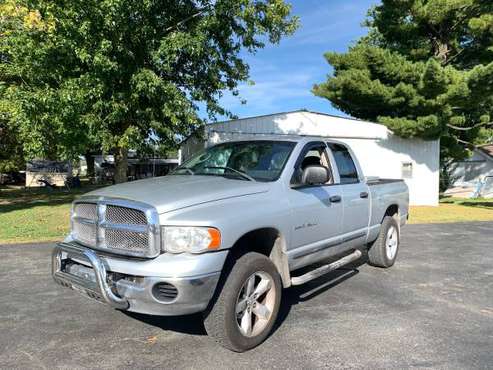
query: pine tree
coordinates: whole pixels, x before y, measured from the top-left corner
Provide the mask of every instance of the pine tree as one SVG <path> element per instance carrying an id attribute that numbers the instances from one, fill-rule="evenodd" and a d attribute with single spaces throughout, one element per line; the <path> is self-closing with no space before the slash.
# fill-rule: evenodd
<path id="1" fill-rule="evenodd" d="M 383 0 L 382 4 L 370 10 L 366 23 L 370 30 L 369 34 L 361 39 L 345 53 L 330 52 L 324 55 L 334 70 L 325 83 L 314 86 L 313 92 L 318 96 L 326 98 L 337 108 L 355 117 L 382 123 L 399 136 L 408 138 L 441 139 L 443 159 L 466 156 L 465 148 L 493 139 L 493 2 L 486 0 Z"/>

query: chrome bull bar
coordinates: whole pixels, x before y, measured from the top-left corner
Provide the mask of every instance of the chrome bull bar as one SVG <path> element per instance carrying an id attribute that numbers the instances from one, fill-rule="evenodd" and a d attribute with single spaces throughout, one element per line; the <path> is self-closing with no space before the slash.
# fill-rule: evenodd
<path id="1" fill-rule="evenodd" d="M 54 249 L 52 255 L 52 274 L 55 281 L 62 285 L 68 285 L 78 287 L 90 292 L 94 294 L 88 294 L 94 298 L 99 298 L 111 306 L 117 309 L 124 310 L 128 309 L 129 305 L 128 300 L 117 295 L 113 292 L 107 281 L 107 273 L 106 268 L 102 260 L 93 250 L 67 243 L 58 243 Z M 91 281 L 75 276 L 63 271 L 63 254 L 66 253 L 68 258 L 72 257 L 87 260 L 94 271 L 96 283 L 95 284 Z"/>

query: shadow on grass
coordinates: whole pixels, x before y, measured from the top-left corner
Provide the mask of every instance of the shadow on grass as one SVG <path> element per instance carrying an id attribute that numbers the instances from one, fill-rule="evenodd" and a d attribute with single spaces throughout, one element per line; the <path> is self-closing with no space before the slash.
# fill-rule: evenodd
<path id="1" fill-rule="evenodd" d="M 483 201 L 475 202 L 465 201 L 456 203 L 464 206 L 477 207 L 489 209 L 493 210 L 493 200 L 491 201 Z"/>
<path id="2" fill-rule="evenodd" d="M 440 204 L 453 204 L 463 206 L 481 208 L 493 210 L 493 199 L 485 198 L 456 198 L 448 196 L 440 196 Z"/>
<path id="3" fill-rule="evenodd" d="M 65 188 L 54 189 L 52 190 L 43 188 L 31 189 L 14 189 L 8 188 L 0 189 L 0 213 L 6 213 L 14 211 L 29 209 L 34 207 L 43 206 L 57 206 L 71 203 L 76 198 L 81 195 L 97 188 L 94 185 L 81 188 L 68 190 Z"/>

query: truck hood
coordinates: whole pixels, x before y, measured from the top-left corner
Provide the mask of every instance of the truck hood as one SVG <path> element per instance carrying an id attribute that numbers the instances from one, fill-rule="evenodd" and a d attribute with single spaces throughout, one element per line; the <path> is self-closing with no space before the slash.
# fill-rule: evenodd
<path id="1" fill-rule="evenodd" d="M 218 176 L 175 175 L 140 180 L 111 186 L 96 190 L 86 194 L 88 196 L 97 196 L 121 198 L 131 200 L 143 202 L 155 207 L 159 214 L 200 204 L 236 197 L 266 192 L 270 189 L 267 183 L 230 179 Z"/>

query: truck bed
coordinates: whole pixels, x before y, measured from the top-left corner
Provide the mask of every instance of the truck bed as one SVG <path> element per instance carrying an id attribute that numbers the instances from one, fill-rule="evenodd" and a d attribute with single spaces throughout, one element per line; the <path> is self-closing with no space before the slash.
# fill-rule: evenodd
<path id="1" fill-rule="evenodd" d="M 408 188 L 404 181 L 400 179 L 378 179 L 367 181 L 368 188 L 370 192 L 371 196 L 370 223 L 370 240 L 377 237 L 378 233 L 378 228 L 372 228 L 376 225 L 380 224 L 387 209 L 391 205 L 396 205 L 399 209 L 399 214 L 403 219 L 407 219 L 408 209 Z"/>
<path id="2" fill-rule="evenodd" d="M 398 182 L 402 182 L 405 180 L 399 179 L 390 179 L 379 178 L 375 179 L 372 179 L 367 181 L 367 185 L 370 186 L 374 186 L 392 183 Z"/>

